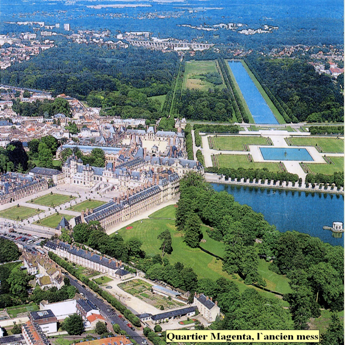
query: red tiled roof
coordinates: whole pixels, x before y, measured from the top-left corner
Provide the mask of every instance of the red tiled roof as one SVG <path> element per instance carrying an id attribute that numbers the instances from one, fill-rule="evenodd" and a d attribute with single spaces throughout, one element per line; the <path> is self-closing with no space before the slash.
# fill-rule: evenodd
<path id="1" fill-rule="evenodd" d="M 98 319 L 101 320 L 105 320 L 103 316 L 99 314 L 93 314 L 87 317 L 87 318 L 90 323 L 91 323 Z"/>
<path id="2" fill-rule="evenodd" d="M 76 345 L 120 345 L 122 341 L 123 346 L 124 345 L 132 345 L 132 342 L 124 336 L 118 336 L 114 337 L 107 338 L 101 339 L 99 339 L 88 341 L 81 342 L 74 345 Z"/>

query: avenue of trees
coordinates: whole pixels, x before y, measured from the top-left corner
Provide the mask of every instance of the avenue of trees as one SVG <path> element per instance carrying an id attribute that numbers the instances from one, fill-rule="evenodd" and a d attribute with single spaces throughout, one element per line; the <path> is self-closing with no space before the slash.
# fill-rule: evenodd
<path id="1" fill-rule="evenodd" d="M 264 180 L 268 179 L 268 181 L 272 180 L 275 182 L 280 181 L 281 183 L 286 182 L 290 182 L 295 183 L 299 182 L 299 178 L 297 174 L 293 174 L 288 172 L 272 172 L 265 168 L 259 169 L 254 169 L 250 168 L 248 169 L 240 168 L 236 169 L 232 168 L 227 168 L 207 167 L 204 172 L 212 173 L 216 173 L 225 176 L 225 180 L 246 179 L 250 179 L 250 182 L 254 180 L 257 182 L 262 181 L 264 184 Z"/>
<path id="2" fill-rule="evenodd" d="M 303 121 L 314 122 L 343 122 L 344 116 L 344 105 L 343 96 L 338 85 L 333 82 L 331 76 L 316 73 L 313 66 L 309 65 L 306 61 L 298 59 L 272 59 L 252 54 L 245 59 L 246 63 L 262 86 L 274 104 L 283 116 L 286 122 L 299 122 Z"/>
<path id="3" fill-rule="evenodd" d="M 324 134 L 328 135 L 332 134 L 343 135 L 344 133 L 344 126 L 310 126 L 309 129 L 311 135 Z"/>
<path id="4" fill-rule="evenodd" d="M 342 311 L 344 302 L 344 271 L 343 250 L 342 246 L 333 246 L 307 234 L 299 233 L 294 231 L 282 233 L 265 221 L 262 214 L 256 213 L 247 205 L 240 205 L 234 202 L 234 198 L 226 192 L 216 192 L 203 179 L 200 175 L 191 172 L 182 179 L 180 186 L 181 195 L 178 205 L 176 216 L 176 225 L 179 230 L 184 231 L 185 237 L 189 237 L 192 223 L 195 237 L 198 233 L 198 226 L 202 223 L 213 229 L 208 234 L 216 240 L 223 241 L 226 245 L 223 261 L 223 270 L 230 274 L 237 273 L 244 279 L 244 283 L 265 286 L 265 282 L 258 272 L 259 258 L 264 258 L 271 262 L 270 269 L 289 278 L 292 292 L 283 296 L 290 304 L 290 311 L 295 329 L 307 329 L 307 322 L 310 317 L 320 317 L 320 308 Z M 228 307 L 224 307 L 229 314 L 223 323 L 223 328 L 240 329 L 257 329 L 265 326 L 250 323 L 237 327 L 234 323 L 238 323 L 237 313 L 241 314 L 242 304 L 237 305 L 230 302 Z M 246 296 L 249 301 L 253 300 L 260 305 L 261 298 L 257 297 L 255 292 L 248 292 Z M 253 309 L 247 308 L 250 321 L 252 312 L 261 309 L 265 311 L 264 307 L 254 305 Z M 285 316 L 276 316 L 277 323 L 286 321 Z M 261 312 L 255 316 L 263 316 Z M 262 241 L 257 244 L 256 239 Z"/>

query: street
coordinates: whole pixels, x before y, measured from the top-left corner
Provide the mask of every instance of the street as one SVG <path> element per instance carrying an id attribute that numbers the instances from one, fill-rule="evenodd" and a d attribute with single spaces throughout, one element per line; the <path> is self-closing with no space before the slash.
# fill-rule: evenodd
<path id="1" fill-rule="evenodd" d="M 64 274 L 70 281 L 71 285 L 75 286 L 79 291 L 81 293 L 83 293 L 84 297 L 90 301 L 97 306 L 103 316 L 107 318 L 112 324 L 118 324 L 122 330 L 126 331 L 129 336 L 133 339 L 139 344 L 143 344 L 144 336 L 140 336 L 137 332 L 132 330 L 126 324 L 129 322 L 124 321 L 118 317 L 118 315 L 114 308 L 110 304 L 106 303 L 101 299 L 97 297 L 96 293 L 87 287 L 81 284 L 74 278 L 68 274 Z"/>

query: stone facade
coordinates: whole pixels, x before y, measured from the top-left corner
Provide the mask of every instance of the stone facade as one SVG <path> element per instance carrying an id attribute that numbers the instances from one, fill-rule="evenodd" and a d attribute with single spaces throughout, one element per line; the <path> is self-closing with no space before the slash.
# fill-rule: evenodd
<path id="1" fill-rule="evenodd" d="M 212 323 L 220 314 L 220 309 L 217 304 L 217 301 L 213 302 L 212 298 L 204 295 L 205 294 L 199 294 L 195 293 L 193 304 L 197 307 L 199 311 L 202 315 L 207 321 L 208 323 Z"/>
<path id="2" fill-rule="evenodd" d="M 17 173 L 10 172 L 0 175 L 0 205 L 16 201 L 34 194 L 48 189 L 48 184 L 45 179 L 33 177 L 28 175 Z"/>

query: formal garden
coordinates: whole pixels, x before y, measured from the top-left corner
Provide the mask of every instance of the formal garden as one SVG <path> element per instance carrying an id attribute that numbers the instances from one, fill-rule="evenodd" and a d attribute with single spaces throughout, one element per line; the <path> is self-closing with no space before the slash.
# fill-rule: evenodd
<path id="1" fill-rule="evenodd" d="M 106 202 L 95 200 L 88 200 L 75 205 L 74 205 L 67 209 L 78 212 L 80 212 L 83 210 L 89 209 L 93 209 L 98 207 L 106 203 Z"/>
<path id="2" fill-rule="evenodd" d="M 38 214 L 41 212 L 39 209 L 35 209 L 27 207 L 21 206 L 18 204 L 19 205 L 0 211 L 0 217 L 13 220 L 23 220 Z"/>
<path id="3" fill-rule="evenodd" d="M 258 136 L 215 136 L 211 137 L 208 137 L 209 142 L 209 146 L 211 149 L 218 150 L 243 151 L 248 151 L 248 145 L 272 145 L 270 138 Z"/>
<path id="4" fill-rule="evenodd" d="M 68 221 L 72 219 L 75 216 L 64 214 L 56 213 L 41 220 L 37 220 L 35 223 L 35 224 L 52 228 L 56 228 L 60 222 L 63 216 Z"/>
<path id="5" fill-rule="evenodd" d="M 163 310 L 171 309 L 180 307 L 186 305 L 176 301 L 169 297 L 168 298 L 158 294 L 154 294 L 151 290 L 152 285 L 145 281 L 139 279 L 135 279 L 117 285 L 126 292 L 144 301 L 149 304 L 154 306 L 158 309 Z"/>

